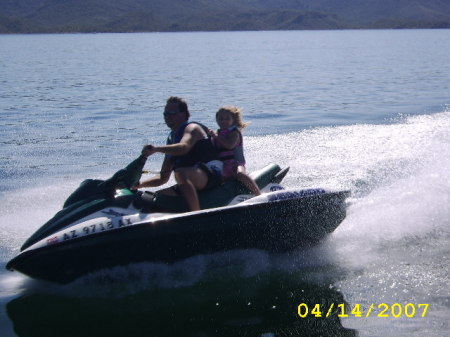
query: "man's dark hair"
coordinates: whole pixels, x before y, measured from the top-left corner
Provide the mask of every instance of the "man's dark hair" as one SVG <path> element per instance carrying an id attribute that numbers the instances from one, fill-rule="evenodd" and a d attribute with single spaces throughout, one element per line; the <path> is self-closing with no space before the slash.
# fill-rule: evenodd
<path id="1" fill-rule="evenodd" d="M 175 103 L 178 104 L 178 108 L 180 112 L 185 112 L 186 114 L 186 119 L 189 119 L 190 117 L 190 111 L 189 113 L 187 102 L 183 99 L 179 97 L 175 96 L 170 96 L 172 97 L 169 97 L 166 103 L 167 104 Z"/>

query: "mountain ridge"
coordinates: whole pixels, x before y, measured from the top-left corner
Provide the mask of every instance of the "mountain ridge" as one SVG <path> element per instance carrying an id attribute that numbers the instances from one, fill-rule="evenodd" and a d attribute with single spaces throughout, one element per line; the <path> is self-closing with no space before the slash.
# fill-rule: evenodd
<path id="1" fill-rule="evenodd" d="M 340 29 L 409 28 L 450 28 L 450 0 L 444 0 L 169 0 L 12 0 L 0 0 L 0 33 L 52 33 L 75 32 L 116 32 L 191 31 L 264 30 Z"/>

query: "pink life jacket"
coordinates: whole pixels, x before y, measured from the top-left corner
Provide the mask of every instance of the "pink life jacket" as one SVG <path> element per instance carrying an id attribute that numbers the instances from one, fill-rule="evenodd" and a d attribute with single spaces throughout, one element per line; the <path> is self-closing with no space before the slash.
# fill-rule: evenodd
<path id="1" fill-rule="evenodd" d="M 218 135 L 221 136 L 225 136 L 225 137 L 235 130 L 238 131 L 240 140 L 238 144 L 234 148 L 230 149 L 226 149 L 218 144 L 218 142 L 214 141 L 214 144 L 218 152 L 218 157 L 224 164 L 222 173 L 224 178 L 227 179 L 235 178 L 237 167 L 239 165 L 245 166 L 245 159 L 243 151 L 243 138 L 241 133 L 236 126 L 231 126 L 230 128 L 218 130 Z"/>

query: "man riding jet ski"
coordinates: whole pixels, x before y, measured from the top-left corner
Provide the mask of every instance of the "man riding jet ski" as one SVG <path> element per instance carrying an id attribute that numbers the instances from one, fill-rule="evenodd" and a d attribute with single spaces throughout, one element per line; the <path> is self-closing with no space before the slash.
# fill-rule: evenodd
<path id="1" fill-rule="evenodd" d="M 195 122 L 188 123 L 190 115 L 186 102 L 182 99 L 178 97 L 170 97 L 167 101 L 164 111 L 164 119 L 171 132 L 167 141 L 167 145 L 157 147 L 150 145 L 145 146 L 142 152 L 143 156 L 147 157 L 157 152 L 165 154 L 160 173 L 146 182 L 140 184 L 135 188 L 150 187 L 156 187 L 167 183 L 173 170 L 178 190 L 169 189 L 159 192 L 164 194 L 173 195 L 177 192 L 182 196 L 192 211 L 200 210 L 200 206 L 197 193 L 197 190 L 208 189 L 219 186 L 222 181 L 221 176 L 222 166 L 222 162 L 218 160 L 217 152 L 208 135 L 208 129 L 204 126 Z"/>

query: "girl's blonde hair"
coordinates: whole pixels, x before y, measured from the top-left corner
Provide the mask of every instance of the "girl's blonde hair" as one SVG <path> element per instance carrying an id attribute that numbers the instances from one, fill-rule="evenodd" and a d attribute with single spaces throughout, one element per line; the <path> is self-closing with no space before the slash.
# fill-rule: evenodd
<path id="1" fill-rule="evenodd" d="M 245 127 L 249 125 L 249 123 L 242 120 L 242 113 L 240 109 L 234 106 L 224 106 L 226 107 L 222 107 L 217 111 L 216 115 L 216 119 L 217 119 L 220 113 L 226 112 L 231 114 L 233 121 L 233 125 L 234 125 L 240 130 L 244 129 Z"/>

